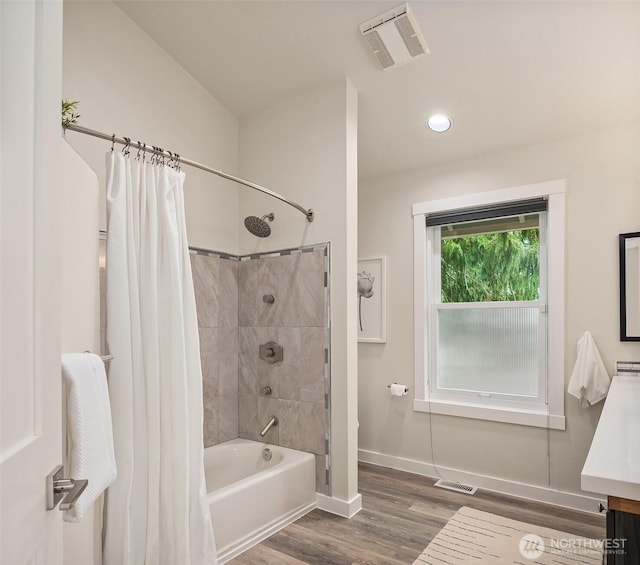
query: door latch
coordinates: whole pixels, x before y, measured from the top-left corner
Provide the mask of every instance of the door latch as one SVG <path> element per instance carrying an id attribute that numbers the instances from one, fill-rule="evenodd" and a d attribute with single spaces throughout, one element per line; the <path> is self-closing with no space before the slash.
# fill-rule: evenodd
<path id="1" fill-rule="evenodd" d="M 77 480 L 69 478 L 63 478 L 64 472 L 64 466 L 58 465 L 46 478 L 46 510 L 52 510 L 60 503 L 59 510 L 63 511 L 72 509 L 74 505 L 87 486 L 89 481 L 86 479 L 81 479 Z"/>

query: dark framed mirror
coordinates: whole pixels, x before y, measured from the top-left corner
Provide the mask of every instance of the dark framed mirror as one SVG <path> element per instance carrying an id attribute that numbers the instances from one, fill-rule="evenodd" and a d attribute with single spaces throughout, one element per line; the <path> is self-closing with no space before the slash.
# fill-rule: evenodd
<path id="1" fill-rule="evenodd" d="M 620 274 L 620 341 L 640 341 L 640 232 L 619 234 Z"/>

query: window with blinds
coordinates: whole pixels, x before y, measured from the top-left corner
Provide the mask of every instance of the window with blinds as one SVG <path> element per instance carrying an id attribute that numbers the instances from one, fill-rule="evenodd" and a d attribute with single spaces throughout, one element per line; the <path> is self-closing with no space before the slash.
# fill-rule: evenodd
<path id="1" fill-rule="evenodd" d="M 414 204 L 414 274 L 416 395 L 413 408 L 418 411 L 560 429 L 564 429 L 564 181 L 549 182 Z"/>

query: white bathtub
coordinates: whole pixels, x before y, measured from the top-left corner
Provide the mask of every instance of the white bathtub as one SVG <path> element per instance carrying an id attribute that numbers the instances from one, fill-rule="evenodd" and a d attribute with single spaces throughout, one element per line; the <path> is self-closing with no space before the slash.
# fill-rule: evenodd
<path id="1" fill-rule="evenodd" d="M 316 506 L 315 481 L 315 459 L 313 454 L 243 439 L 237 439 L 206 448 L 204 457 L 209 506 L 212 520 L 219 561 L 224 563 L 304 515 Z M 266 446 L 272 453 L 271 462 L 264 461 L 263 450 Z"/>

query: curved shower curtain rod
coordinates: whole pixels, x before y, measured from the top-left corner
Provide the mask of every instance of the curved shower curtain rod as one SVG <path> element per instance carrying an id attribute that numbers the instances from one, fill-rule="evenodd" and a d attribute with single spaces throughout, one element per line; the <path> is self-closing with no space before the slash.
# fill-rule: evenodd
<path id="1" fill-rule="evenodd" d="M 128 145 L 140 150 L 171 158 L 179 157 L 180 164 L 188 165 L 214 174 L 225 179 L 230 180 L 264 193 L 277 199 L 295 208 L 305 215 L 308 222 L 313 222 L 314 218 L 314 211 L 311 209 L 305 209 L 300 205 L 273 191 L 262 186 L 216 169 L 207 166 L 171 153 L 160 148 L 154 148 L 138 141 L 137 142 L 107 134 L 81 126 L 74 124 L 70 124 L 64 129 L 81 133 L 117 143 L 123 145 Z"/>

